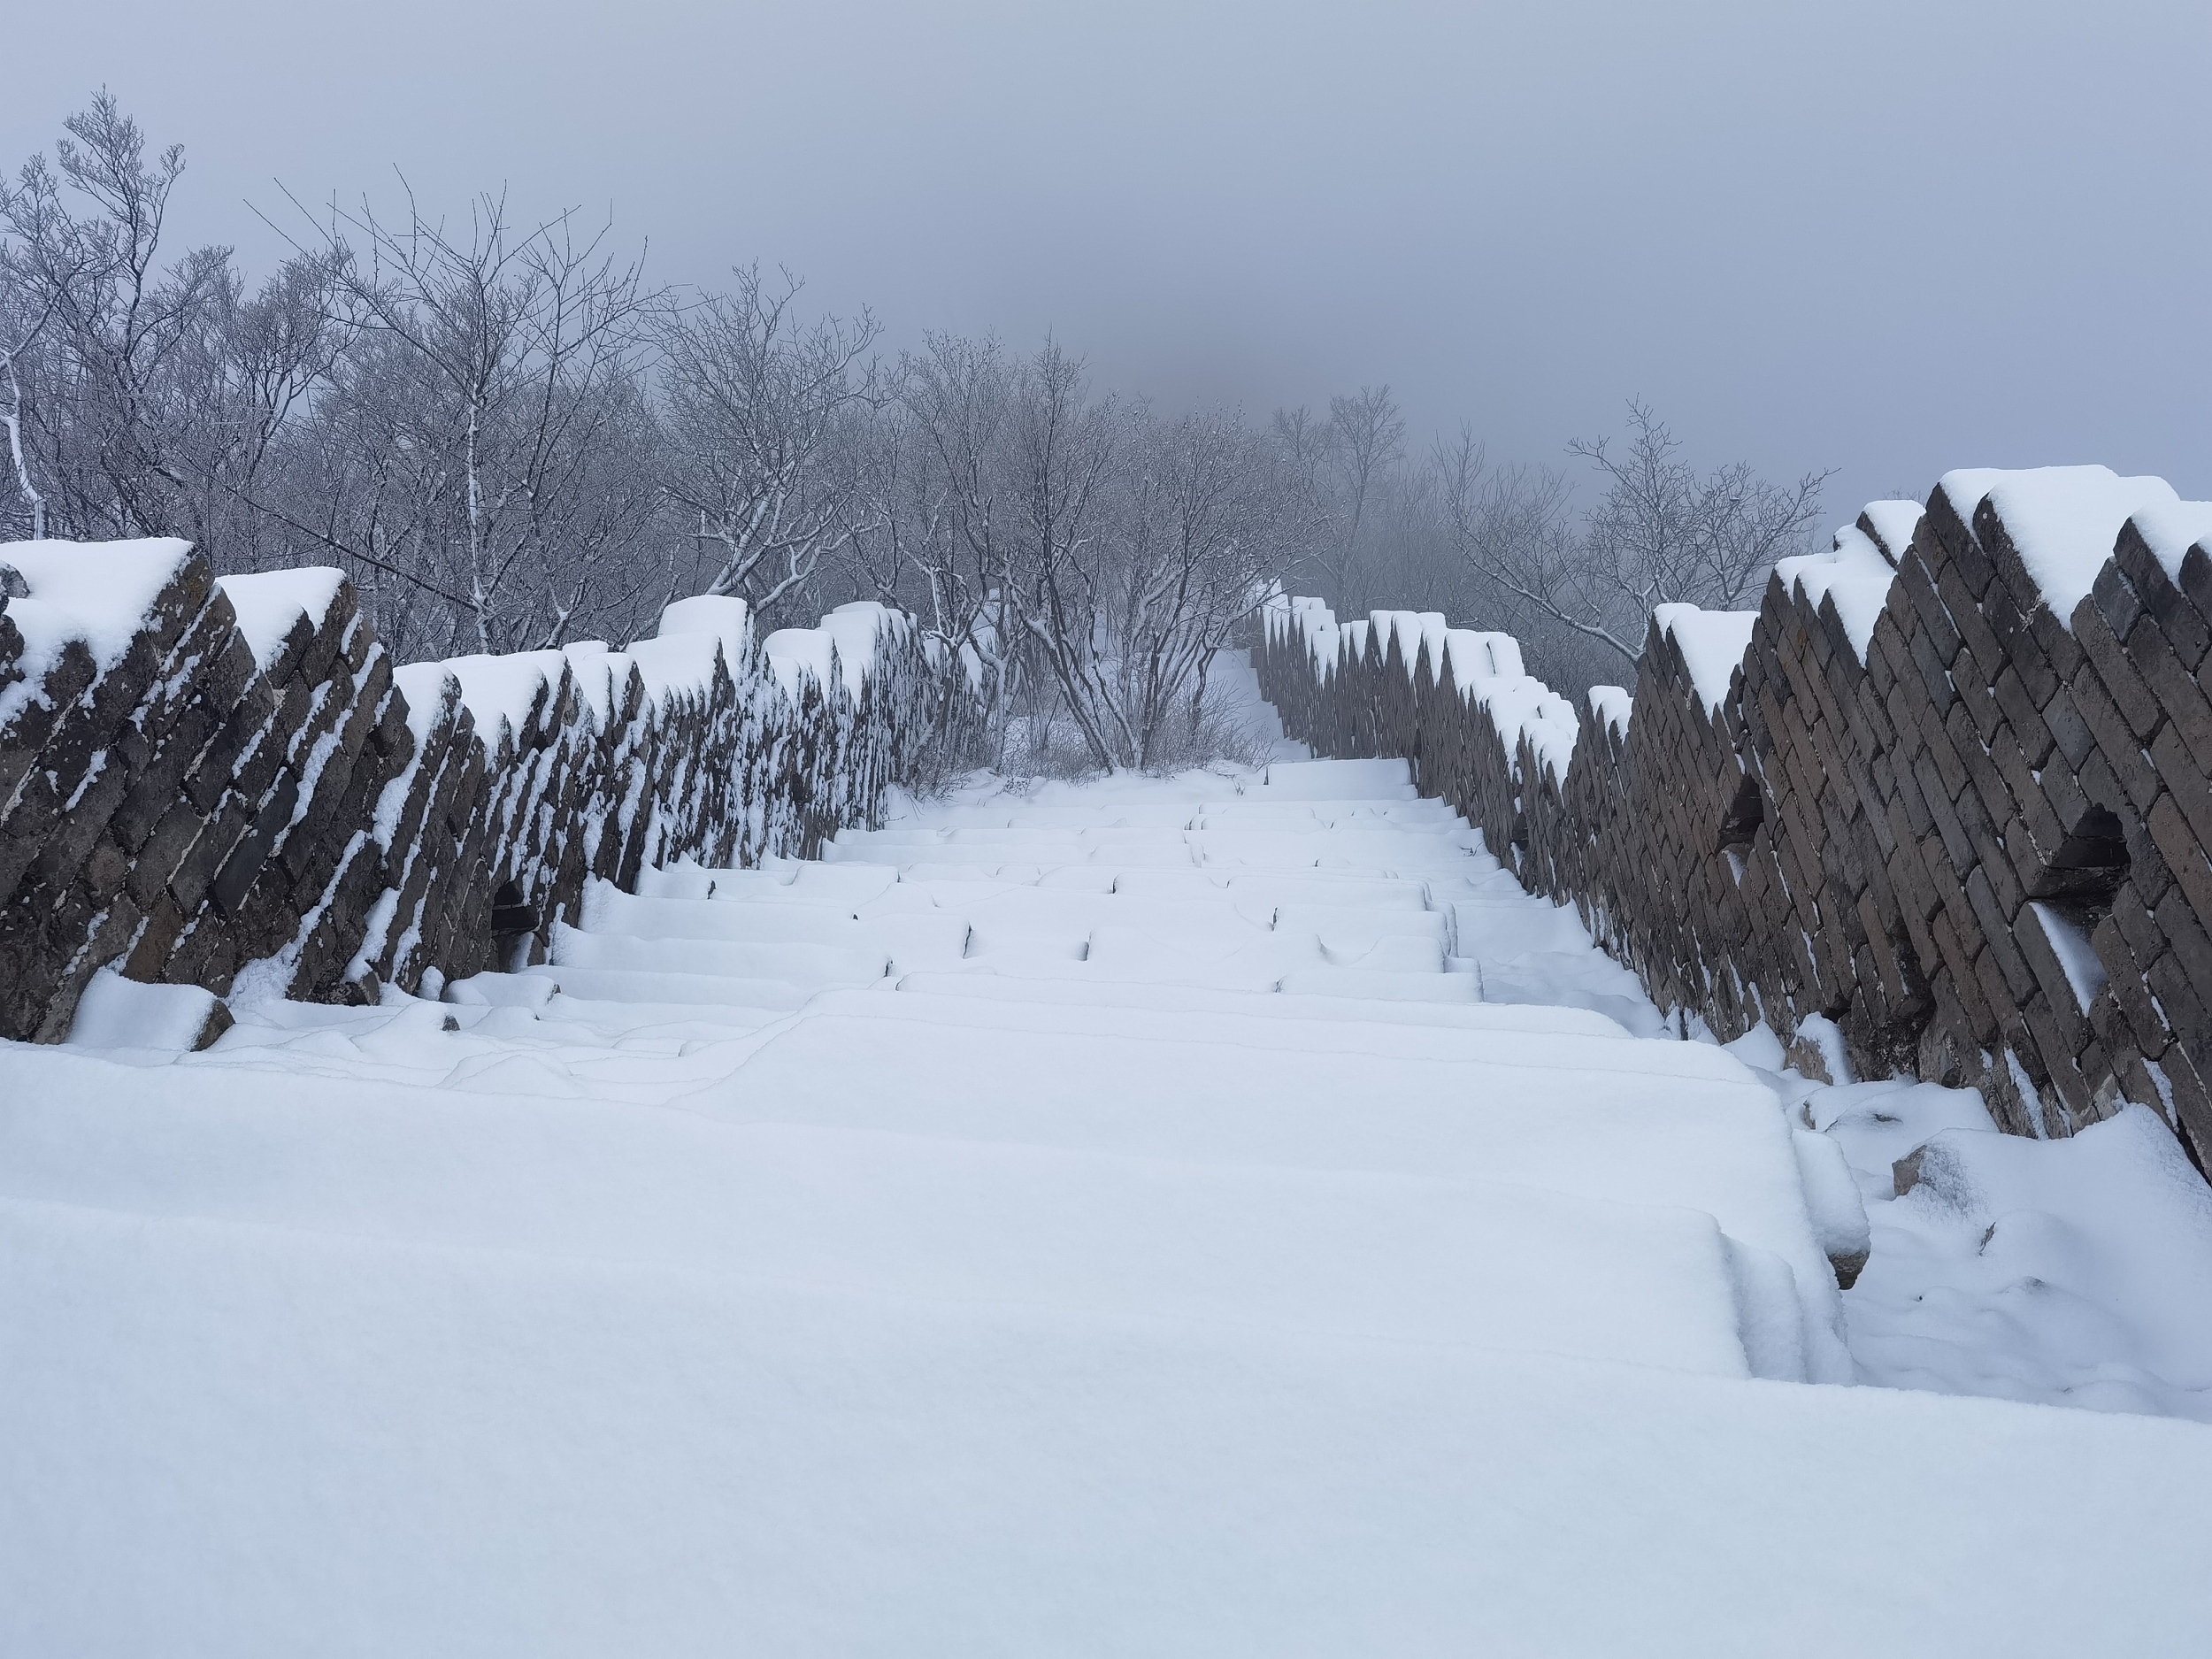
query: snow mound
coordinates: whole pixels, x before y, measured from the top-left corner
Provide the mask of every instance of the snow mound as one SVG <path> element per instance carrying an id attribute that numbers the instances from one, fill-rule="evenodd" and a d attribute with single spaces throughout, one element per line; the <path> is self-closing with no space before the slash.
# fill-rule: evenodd
<path id="1" fill-rule="evenodd" d="M 741 660 L 750 628 L 749 607 L 745 600 L 734 596 L 701 595 L 672 602 L 664 608 L 657 628 L 659 638 L 668 639 L 681 635 L 707 635 L 721 642 L 726 663 L 734 664 Z"/>

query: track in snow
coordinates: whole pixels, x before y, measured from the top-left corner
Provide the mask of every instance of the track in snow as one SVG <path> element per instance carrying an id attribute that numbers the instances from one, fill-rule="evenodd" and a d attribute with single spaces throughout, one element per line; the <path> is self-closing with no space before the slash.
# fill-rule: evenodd
<path id="1" fill-rule="evenodd" d="M 1824 1239 L 1835 1174 L 1758 1074 L 1712 1046 L 1655 1040 L 1656 1016 L 1564 914 L 1524 895 L 1449 811 L 1414 797 L 1400 762 L 971 793 L 762 872 L 657 872 L 634 896 L 600 887 L 547 965 L 367 1010 L 266 1007 L 190 1058 L 9 1049 L 0 1194 L 0 1649 L 30 1652 L 1387 1653 L 2196 1652 L 2212 1621 L 2193 1542 L 2212 1505 L 2212 1440 L 2193 1425 L 1853 1387 Z"/>

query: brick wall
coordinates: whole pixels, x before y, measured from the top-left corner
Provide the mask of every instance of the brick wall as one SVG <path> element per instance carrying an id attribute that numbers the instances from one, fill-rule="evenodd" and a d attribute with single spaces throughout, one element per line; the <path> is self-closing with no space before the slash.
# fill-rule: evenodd
<path id="1" fill-rule="evenodd" d="M 2094 468 L 1949 474 L 1925 503 L 1874 503 L 1822 559 L 1785 561 L 1755 613 L 1715 614 L 1668 606 L 1652 618 L 1633 695 L 1601 687 L 1578 710 L 1498 659 L 1489 639 L 1402 612 L 1342 626 L 1312 601 L 1276 601 L 1258 653 L 1262 683 L 1292 732 L 1325 755 L 1407 754 L 1425 790 L 1453 802 L 1531 889 L 1576 905 L 1606 949 L 1638 972 L 1661 1006 L 1694 1013 L 1726 1039 L 1763 1020 L 1786 1041 L 1814 1015 L 1836 1022 L 1859 1076 L 1908 1075 L 1982 1089 L 2001 1126 L 2016 1133 L 2065 1135 L 2133 1100 L 2162 1112 L 2204 1164 L 2212 1142 L 2212 712 L 2199 672 L 2212 650 L 2212 509 Z"/>
<path id="2" fill-rule="evenodd" d="M 706 598 L 672 605 L 657 637 L 617 652 L 595 646 L 395 668 L 336 571 L 220 579 L 185 542 L 0 545 L 7 607 L 0 612 L 0 1037 L 54 1041 L 66 1033 L 80 991 L 103 964 L 141 979 L 342 1002 L 543 955 L 556 921 L 574 919 L 589 877 L 633 887 L 641 868 L 688 856 L 715 866 L 810 852 L 841 825 L 876 821 L 886 789 L 928 763 L 963 760 L 979 734 L 982 709 L 963 667 L 925 648 L 908 619 L 874 606 L 845 607 L 822 626 L 756 639 L 740 602 Z"/>

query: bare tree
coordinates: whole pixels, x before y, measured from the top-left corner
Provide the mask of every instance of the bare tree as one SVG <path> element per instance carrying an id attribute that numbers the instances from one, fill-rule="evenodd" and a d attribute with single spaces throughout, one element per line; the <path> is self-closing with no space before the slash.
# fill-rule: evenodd
<path id="1" fill-rule="evenodd" d="M 1679 456 L 1679 444 L 1647 404 L 1631 402 L 1627 453 L 1617 457 L 1609 440 L 1571 442 L 1569 452 L 1594 464 L 1608 480 L 1607 495 L 1589 516 L 1586 529 L 1599 581 L 1610 584 L 1643 612 L 1665 603 L 1687 603 L 1715 609 L 1735 609 L 1757 592 L 1776 558 L 1795 543 L 1817 517 L 1821 490 L 1830 472 L 1806 473 L 1793 486 L 1778 486 L 1756 476 L 1747 463 L 1730 463 L 1701 478 Z"/>
<path id="2" fill-rule="evenodd" d="M 37 324 L 17 336 L 8 357 L 12 443 L 21 445 L 27 426 L 63 524 L 76 534 L 133 535 L 169 531 L 176 526 L 175 496 L 186 485 L 165 432 L 165 387 L 228 278 L 227 250 L 199 249 L 163 270 L 160 246 L 169 199 L 185 167 L 181 147 L 173 146 L 149 163 L 143 134 L 104 90 L 88 110 L 69 117 L 53 163 L 34 156 L 12 185 L 0 185 L 0 280 L 14 297 L 11 309 Z M 40 347 L 27 399 L 23 384 L 27 346 Z M 33 512 L 43 524 L 49 505 L 42 494 Z M 29 480 L 28 463 L 18 467 L 18 488 Z"/>
<path id="3" fill-rule="evenodd" d="M 1377 506 L 1392 488 L 1404 452 L 1405 423 L 1386 384 L 1331 397 L 1326 420 L 1317 420 L 1305 409 L 1278 412 L 1272 426 L 1290 489 L 1303 512 L 1308 541 L 1302 562 L 1319 575 L 1332 602 L 1340 611 L 1356 608 L 1366 600 L 1371 549 L 1366 540 Z"/>
<path id="4" fill-rule="evenodd" d="M 802 326 L 792 310 L 801 286 L 786 273 L 777 291 L 766 288 L 756 266 L 736 270 L 734 290 L 667 316 L 659 332 L 667 448 L 662 479 L 671 499 L 695 518 L 697 543 L 714 553 L 708 593 L 744 595 L 763 611 L 807 588 L 824 556 L 843 551 L 861 527 L 855 511 L 865 498 L 857 472 L 866 419 L 885 401 L 879 374 L 864 358 L 880 330 L 866 312 L 850 323 L 827 317 Z"/>
<path id="5" fill-rule="evenodd" d="M 257 498 L 280 486 L 288 440 L 334 384 L 357 334 L 337 306 L 338 272 L 327 256 L 303 255 L 288 260 L 251 296 L 234 270 L 225 268 L 164 381 L 160 427 L 178 490 L 172 526 L 230 569 L 257 570 L 296 557 L 301 539 Z"/>
<path id="6" fill-rule="evenodd" d="M 1601 646 L 1632 667 L 1640 655 L 1646 617 L 1659 604 L 1682 602 L 1712 609 L 1740 609 L 1755 596 L 1776 559 L 1798 547 L 1817 516 L 1824 473 L 1809 473 L 1787 488 L 1759 478 L 1742 462 L 1701 475 L 1679 457 L 1679 444 L 1646 403 L 1632 402 L 1625 453 L 1606 440 L 1573 442 L 1569 451 L 1594 465 L 1608 481 L 1607 492 L 1578 527 L 1568 513 L 1566 483 L 1553 473 L 1490 470 L 1469 431 L 1432 457 L 1454 543 L 1472 570 L 1529 611 Z"/>
<path id="7" fill-rule="evenodd" d="M 1492 467 L 1471 428 L 1463 426 L 1454 441 L 1439 442 L 1429 462 L 1447 526 L 1456 552 L 1479 579 L 1497 589 L 1511 609 L 1548 618 L 1632 658 L 1636 655 L 1608 625 L 1601 599 L 1591 593 L 1584 550 L 1568 512 L 1569 492 L 1565 480 L 1548 470 Z"/>
<path id="8" fill-rule="evenodd" d="M 955 648 L 970 642 L 975 605 L 964 600 L 952 485 L 935 457 L 931 426 L 914 399 L 915 363 L 909 357 L 884 378 L 885 402 L 858 426 L 840 545 L 829 557 L 846 576 L 853 593 L 915 612 L 928 635 Z"/>
<path id="9" fill-rule="evenodd" d="M 1009 482 L 1002 462 L 1011 416 L 1013 374 L 996 340 L 935 334 L 902 372 L 900 407 L 914 424 L 916 455 L 910 475 L 925 526 L 908 536 L 907 551 L 927 590 L 929 611 L 943 637 L 955 649 L 972 649 L 995 688 L 994 725 L 1002 731 L 1010 701 L 1023 689 L 1023 656 L 1008 607 L 1013 530 L 1018 518 L 1003 499 Z"/>
<path id="10" fill-rule="evenodd" d="M 388 223 L 365 203 L 357 211 L 329 209 L 311 254 L 325 261 L 365 342 L 341 375 L 322 435 L 345 434 L 351 450 L 326 471 L 331 510 L 318 518 L 257 496 L 296 530 L 423 596 L 442 600 L 479 651 L 560 643 L 596 596 L 596 589 L 646 534 L 657 503 L 649 483 L 614 463 L 618 456 L 643 461 L 634 441 L 647 415 L 640 379 L 649 323 L 662 297 L 644 286 L 641 265 L 604 250 L 607 228 L 584 235 L 568 211 L 526 227 L 513 223 L 505 197 L 488 195 L 472 203 L 465 234 L 426 217 L 410 191 L 403 218 Z"/>
<path id="11" fill-rule="evenodd" d="M 1286 545 L 1279 534 L 1286 518 L 1274 495 L 1264 448 L 1237 415 L 1217 411 L 1190 416 L 1144 431 L 1112 626 L 1121 657 L 1112 710 L 1124 756 L 1140 768 L 1154 764 L 1175 706 L 1184 704 L 1190 734 L 1200 726 L 1210 667 L 1233 627 L 1256 609 Z"/>
<path id="12" fill-rule="evenodd" d="M 1446 611 L 1517 631 L 1563 684 L 1634 663 L 1654 604 L 1742 605 L 1812 521 L 1824 474 L 1777 486 L 1740 463 L 1699 473 L 1647 404 L 1632 403 L 1625 437 L 1573 444 L 1603 493 L 1580 515 L 1555 472 L 1492 467 L 1470 431 L 1406 465 L 1406 423 L 1386 386 L 1369 386 L 1255 428 L 1226 411 L 1171 419 L 1089 388 L 1080 361 L 1056 342 L 1017 359 L 993 340 L 938 335 L 888 369 L 874 357 L 875 320 L 803 315 L 799 283 L 741 268 L 730 291 L 678 306 L 569 213 L 528 222 L 488 195 L 454 227 L 421 211 L 303 213 L 292 258 L 256 287 L 220 247 L 165 254 L 162 229 L 185 163 L 174 147 L 152 156 L 139 128 L 104 93 L 70 122 L 51 161 L 36 157 L 0 190 L 0 534 L 187 534 L 226 570 L 332 557 L 355 576 L 380 633 L 403 657 L 561 643 L 582 631 L 627 635 L 680 591 L 742 595 L 764 612 L 810 610 L 844 588 L 906 608 L 995 689 L 995 729 L 1025 728 L 1040 755 L 1071 728 L 1090 765 L 1153 765 L 1180 709 L 1195 720 L 1215 659 L 1265 579 L 1306 572 L 1343 611 L 1380 602 Z"/>
<path id="13" fill-rule="evenodd" d="M 0 292 L 0 376 L 4 376 L 7 403 L 0 408 L 0 426 L 5 426 L 12 480 L 25 514 L 30 539 L 43 539 L 46 534 L 46 502 L 33 479 L 22 437 L 25 404 L 19 360 L 27 349 L 36 343 L 50 316 L 52 304 L 43 296 L 19 296 L 11 289 Z"/>
<path id="14" fill-rule="evenodd" d="M 1005 538 L 1008 573 L 1002 590 L 1006 610 L 1041 662 L 1096 765 L 1113 769 L 1129 751 L 1117 724 L 1111 683 L 1113 645 L 1105 615 L 1109 554 L 1102 520 L 1106 489 L 1125 435 L 1123 412 L 1112 399 L 1092 399 L 1082 361 L 1049 340 L 1012 375 L 1003 460 L 1010 534 Z"/>

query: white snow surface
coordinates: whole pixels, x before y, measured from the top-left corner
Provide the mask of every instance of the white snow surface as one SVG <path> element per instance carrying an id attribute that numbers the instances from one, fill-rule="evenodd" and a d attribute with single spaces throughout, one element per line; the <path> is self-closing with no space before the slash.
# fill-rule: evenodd
<path id="1" fill-rule="evenodd" d="M 1410 679 L 1416 672 L 1421 647 L 1427 643 L 1432 673 L 1441 661 L 1448 630 L 1446 617 L 1440 612 L 1379 610 L 1370 612 L 1370 622 L 1381 633 L 1383 651 L 1386 657 L 1394 636 Z"/>
<path id="2" fill-rule="evenodd" d="M 2156 1118 L 2134 1109 L 2068 1143 L 1995 1136 L 1973 1095 L 1876 1085 L 1818 1090 L 1779 1071 L 1779 1044 L 1686 1042 L 1567 910 L 1529 896 L 1398 761 L 1274 762 L 1261 771 L 1027 787 L 987 778 L 830 843 L 823 861 L 654 872 L 636 895 L 598 886 L 548 964 L 362 1010 L 265 1003 L 205 1051 L 0 1045 L 0 1653 L 117 1654 L 1345 1655 L 2198 1654 L 2212 1624 L 2198 1541 L 2212 1512 L 2212 1429 L 2193 1421 L 2212 1382 L 2212 1204 Z M 1893 1200 L 1887 1162 L 1926 1143 L 1930 1178 Z M 1839 1297 L 1827 1257 L 1872 1243 L 1859 1288 Z"/>
<path id="3" fill-rule="evenodd" d="M 664 608 L 657 627 L 658 636 L 664 639 L 687 634 L 710 635 L 722 644 L 726 662 L 734 664 L 741 661 L 751 623 L 749 603 L 741 597 L 708 595 L 673 601 Z"/>
<path id="4" fill-rule="evenodd" d="M 1842 1147 L 1865 1199 L 1873 1247 L 1867 1269 L 1846 1299 L 1855 1358 L 1864 1380 L 1888 1386 L 2184 1417 L 2212 1425 L 2212 1190 L 2189 1164 L 2170 1128 L 2148 1109 L 2134 1105 L 2065 1141 L 2038 1141 L 1997 1133 L 1977 1093 L 1893 1079 L 1811 1091 L 1799 1110 Z M 1898 1195 L 1895 1163 L 1918 1152 L 1918 1182 Z"/>
<path id="5" fill-rule="evenodd" d="M 847 691 L 856 699 L 861 695 L 867 675 L 872 673 L 879 641 L 910 626 L 904 615 L 871 600 L 840 604 L 814 628 L 785 628 L 771 633 L 764 642 L 764 653 L 787 695 L 798 695 L 803 676 L 810 676 L 818 686 L 828 686 L 833 653 Z"/>
<path id="6" fill-rule="evenodd" d="M 1552 690 L 1544 681 L 1525 674 L 1486 680 L 1471 680 L 1467 686 L 1472 700 L 1486 709 L 1517 767 L 1518 745 L 1523 736 L 1528 739 L 1539 762 L 1563 780 L 1568 772 L 1580 725 L 1572 703 Z"/>
<path id="7" fill-rule="evenodd" d="M 821 628 L 784 628 L 771 633 L 763 642 L 764 655 L 787 695 L 798 696 L 804 679 L 810 676 L 818 686 L 828 687 L 835 643 L 833 634 Z"/>
<path id="8" fill-rule="evenodd" d="M 1494 677 L 1520 678 L 1526 674 L 1518 641 L 1506 633 L 1463 629 L 1447 629 L 1446 642 L 1456 682 L 1463 686 L 1469 679 Z"/>
<path id="9" fill-rule="evenodd" d="M 580 695 L 595 725 L 603 732 L 615 718 L 632 665 L 632 657 L 626 652 L 612 651 L 604 641 L 573 641 L 561 648 Z"/>
<path id="10" fill-rule="evenodd" d="M 717 658 L 727 666 L 732 660 L 719 635 L 703 629 L 634 641 L 625 654 L 638 666 L 649 697 L 657 705 L 666 707 L 672 699 L 702 696 L 711 687 Z"/>
<path id="11" fill-rule="evenodd" d="M 822 618 L 821 629 L 834 640 L 849 693 L 858 698 L 867 674 L 872 673 L 879 641 L 904 632 L 911 624 L 906 614 L 874 601 L 856 601 L 841 604 Z"/>

